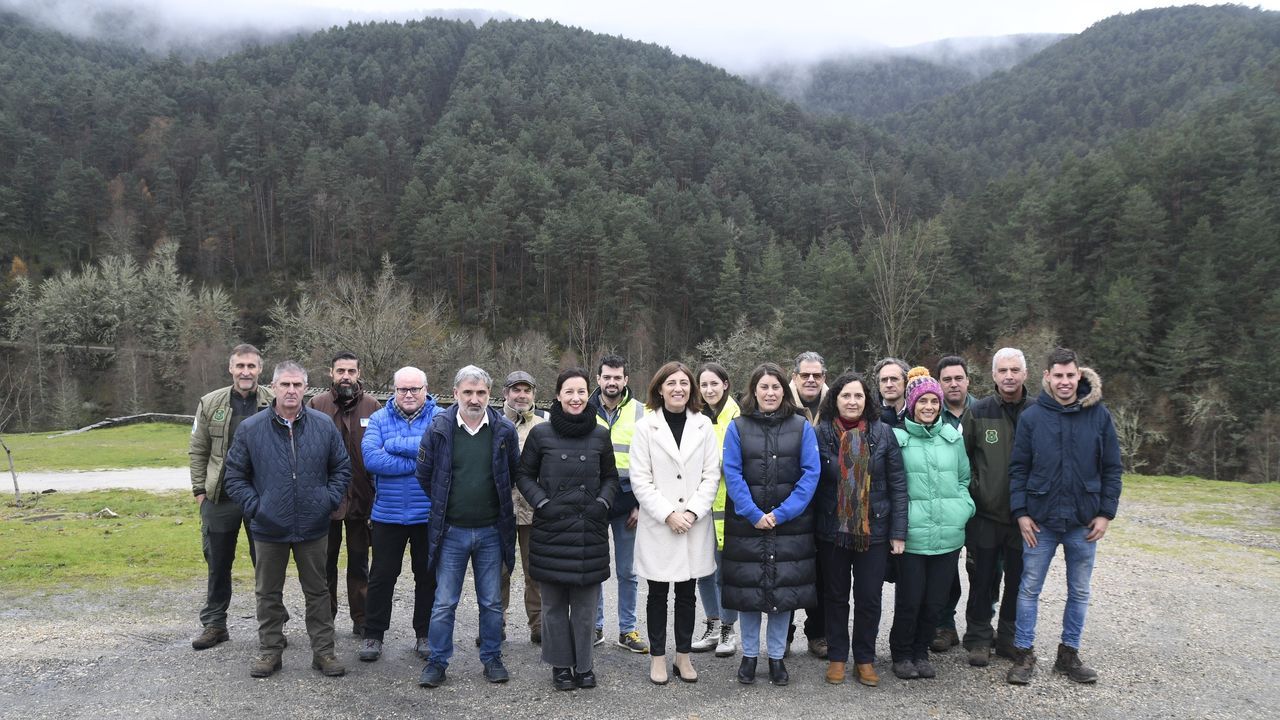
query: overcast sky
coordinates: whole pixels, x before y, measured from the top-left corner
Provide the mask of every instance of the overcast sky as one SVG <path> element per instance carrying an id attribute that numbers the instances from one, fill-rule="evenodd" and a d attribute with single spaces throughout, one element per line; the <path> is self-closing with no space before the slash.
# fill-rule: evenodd
<path id="1" fill-rule="evenodd" d="M 800 0 L 761 2 L 753 0 L 648 0 L 622 3 L 593 0 L 463 0 L 452 7 L 469 7 L 504 12 L 525 18 L 550 19 L 596 31 L 664 45 L 679 53 L 693 56 L 739 71 L 753 69 L 761 60 L 802 60 L 879 47 L 903 47 L 948 38 L 994 36 L 1025 33 L 1078 33 L 1099 20 L 1118 13 L 1170 4 L 1124 0 L 1077 0 L 1058 2 L 1031 0 L 875 0 Z M 85 16 L 84 9 L 123 6 L 145 7 L 164 25 L 197 25 L 212 29 L 314 27 L 378 17 L 402 19 L 451 5 L 447 0 L 221 0 L 215 3 L 201 0 L 0 0 L 0 7 L 23 7 L 45 15 L 57 12 L 67 24 Z M 1280 10 L 1280 0 L 1253 1 L 1249 4 Z"/>

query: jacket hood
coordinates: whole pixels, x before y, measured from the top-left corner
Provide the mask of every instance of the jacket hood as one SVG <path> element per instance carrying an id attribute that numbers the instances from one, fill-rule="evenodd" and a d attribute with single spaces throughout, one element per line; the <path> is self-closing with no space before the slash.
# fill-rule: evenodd
<path id="1" fill-rule="evenodd" d="M 1087 408 L 1097 404 L 1102 401 L 1102 382 L 1100 376 L 1090 367 L 1079 367 L 1081 375 L 1077 391 L 1077 402 L 1083 408 Z M 1048 378 L 1044 377 L 1042 381 L 1042 394 L 1041 398 L 1042 404 L 1052 408 L 1063 408 L 1054 396 Z"/>

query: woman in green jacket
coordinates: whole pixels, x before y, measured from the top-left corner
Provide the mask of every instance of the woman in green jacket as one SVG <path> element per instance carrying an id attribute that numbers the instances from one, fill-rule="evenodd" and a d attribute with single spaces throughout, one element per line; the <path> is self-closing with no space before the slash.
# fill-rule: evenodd
<path id="1" fill-rule="evenodd" d="M 944 397 L 940 385 L 924 367 L 915 367 L 908 373 L 905 429 L 895 429 L 906 472 L 908 497 L 908 524 L 904 554 L 899 556 L 894 619 L 889 638 L 894 674 L 901 679 L 932 678 L 937 674 L 929 659 L 929 645 L 934 635 L 937 618 L 956 575 L 959 550 L 964 545 L 966 524 L 976 511 L 968 489 L 971 472 L 960 431 L 940 420 Z"/>

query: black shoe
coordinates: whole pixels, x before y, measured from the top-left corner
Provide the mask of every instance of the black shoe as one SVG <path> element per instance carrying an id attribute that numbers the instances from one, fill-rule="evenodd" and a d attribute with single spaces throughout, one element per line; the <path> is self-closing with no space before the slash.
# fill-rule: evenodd
<path id="1" fill-rule="evenodd" d="M 490 683 L 506 683 L 510 677 L 508 672 L 500 658 L 496 658 L 484 664 L 484 676 Z"/>
<path id="2" fill-rule="evenodd" d="M 573 690 L 577 687 L 574 676 L 571 668 L 565 667 L 553 667 L 552 679 L 554 689 L 561 691 L 569 691 Z"/>
<path id="3" fill-rule="evenodd" d="M 364 627 L 363 623 L 353 622 L 352 631 L 352 635 L 356 637 L 363 637 L 364 633 Z"/>
<path id="4" fill-rule="evenodd" d="M 936 677 L 936 670 L 928 659 L 918 659 L 914 661 L 914 665 L 919 678 L 927 679 Z"/>
<path id="5" fill-rule="evenodd" d="M 892 665 L 892 671 L 897 678 L 905 680 L 916 679 L 920 677 L 914 662 L 909 659 L 898 661 L 894 661 Z"/>
<path id="6" fill-rule="evenodd" d="M 789 674 L 782 659 L 776 660 L 769 658 L 769 673 L 771 685 L 784 686 L 789 683 Z"/>
<path id="7" fill-rule="evenodd" d="M 424 668 L 420 676 L 419 685 L 424 687 L 433 688 L 437 687 L 444 683 L 446 679 L 446 670 L 445 666 L 435 662 L 429 662 Z"/>
<path id="8" fill-rule="evenodd" d="M 593 671 L 589 671 L 579 674 L 575 673 L 573 676 L 573 681 L 578 688 L 587 689 L 592 689 L 597 687 L 597 680 Z"/>
<path id="9" fill-rule="evenodd" d="M 1093 669 L 1084 665 L 1079 657 L 1078 649 L 1059 643 L 1057 656 L 1053 670 L 1057 673 L 1066 675 L 1071 680 L 1078 683 L 1087 684 L 1096 682 L 1099 674 Z"/>
<path id="10" fill-rule="evenodd" d="M 740 684 L 754 684 L 757 666 L 758 657 L 750 657 L 744 656 L 741 661 L 737 674 L 737 679 Z"/>

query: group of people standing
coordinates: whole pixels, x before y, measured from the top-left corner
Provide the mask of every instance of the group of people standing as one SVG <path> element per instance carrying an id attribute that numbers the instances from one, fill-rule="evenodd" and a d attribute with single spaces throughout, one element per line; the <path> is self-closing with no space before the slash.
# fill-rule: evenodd
<path id="1" fill-rule="evenodd" d="M 490 406 L 491 376 L 476 366 L 463 367 L 454 378 L 454 405 L 441 411 L 429 394 L 425 372 L 408 366 L 394 373 L 394 394 L 384 407 L 363 393 L 356 356 L 342 352 L 332 360 L 330 389 L 303 405 L 306 371 L 291 361 L 277 364 L 270 388 L 257 385 L 261 354 L 244 344 L 231 354 L 232 386 L 201 398 L 191 441 L 193 489 L 200 504 L 209 581 L 197 650 L 225 642 L 231 560 L 242 521 L 251 529 L 260 644 L 249 673 L 265 678 L 281 666 L 287 613 L 281 601 L 285 567 L 292 552 L 304 594 L 314 667 L 329 676 L 346 672 L 334 651 L 338 549 L 346 530 L 349 604 L 362 662 L 379 660 L 406 545 L 413 569 L 415 650 L 425 661 L 419 684 L 441 686 L 454 650 L 454 618 L 468 567 L 475 579 L 479 618 L 478 654 L 491 683 L 510 678 L 502 658 L 512 568 L 519 545 L 530 642 L 540 643 L 556 690 L 596 687 L 593 651 L 604 640 L 603 585 L 614 571 L 618 585 L 618 646 L 650 656 L 650 682 L 698 681 L 691 652 L 732 656 L 742 644 L 737 681 L 755 683 L 763 631 L 770 683 L 786 686 L 795 610 L 805 610 L 809 651 L 827 660 L 826 682 L 844 683 L 851 654 L 857 681 L 874 687 L 883 583 L 896 583 L 890 643 L 892 673 L 903 680 L 936 676 L 929 652 L 950 649 L 959 597 L 958 559 L 965 548 L 969 585 L 964 639 L 970 665 L 986 666 L 992 653 L 1012 659 L 1008 682 L 1029 683 L 1036 663 L 1033 645 L 1039 594 L 1057 545 L 1064 546 L 1069 590 L 1055 669 L 1082 683 L 1098 677 L 1078 656 L 1096 544 L 1116 512 L 1120 490 L 1119 449 L 1097 376 L 1063 348 L 1048 356 L 1039 398 L 1029 399 L 1023 353 L 1004 347 L 992 359 L 996 394 L 976 402 L 968 393 L 968 367 L 960 357 L 944 357 L 934 373 L 889 357 L 876 365 L 871 380 L 849 371 L 829 382 L 819 354 L 802 352 L 789 373 L 772 362 L 756 367 L 736 402 L 724 367 L 667 362 L 652 376 L 642 399 L 631 396 L 623 357 L 602 357 L 592 393 L 587 370 L 570 368 L 557 376 L 549 412 L 535 410 L 535 379 L 521 370 L 507 376 L 501 410 Z M 636 629 L 637 576 L 647 581 L 646 639 Z M 707 629 L 694 639 L 699 594 Z M 669 625 L 673 629 L 675 656 L 667 660 Z"/>

